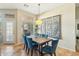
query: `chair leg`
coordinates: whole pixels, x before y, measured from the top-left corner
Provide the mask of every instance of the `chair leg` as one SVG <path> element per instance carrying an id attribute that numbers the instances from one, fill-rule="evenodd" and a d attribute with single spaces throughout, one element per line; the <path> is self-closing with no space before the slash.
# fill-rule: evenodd
<path id="1" fill-rule="evenodd" d="M 26 50 L 27 53 L 28 48 L 26 47 L 25 51 Z"/>
<path id="2" fill-rule="evenodd" d="M 31 51 L 31 56 L 33 56 L 33 48 Z"/>
<path id="3" fill-rule="evenodd" d="M 54 56 L 56 56 L 56 53 L 54 51 Z"/>
<path id="4" fill-rule="evenodd" d="M 29 48 L 27 54 L 29 54 L 30 49 Z"/>

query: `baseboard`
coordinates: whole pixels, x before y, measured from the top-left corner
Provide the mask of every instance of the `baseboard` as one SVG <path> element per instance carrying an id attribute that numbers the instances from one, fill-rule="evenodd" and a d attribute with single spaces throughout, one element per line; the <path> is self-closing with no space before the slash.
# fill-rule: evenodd
<path id="1" fill-rule="evenodd" d="M 71 49 L 64 47 L 60 47 L 59 45 L 59 48 L 61 48 L 74 52 L 76 52 L 76 50 Z"/>

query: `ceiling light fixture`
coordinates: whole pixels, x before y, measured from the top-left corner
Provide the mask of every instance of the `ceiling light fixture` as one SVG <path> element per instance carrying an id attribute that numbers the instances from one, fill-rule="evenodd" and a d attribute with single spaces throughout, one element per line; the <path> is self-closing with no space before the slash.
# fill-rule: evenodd
<path id="1" fill-rule="evenodd" d="M 36 21 L 36 25 L 41 25 L 43 21 L 42 21 L 39 17 Z M 38 4 L 39 10 L 39 16 L 40 18 L 40 4 Z"/>

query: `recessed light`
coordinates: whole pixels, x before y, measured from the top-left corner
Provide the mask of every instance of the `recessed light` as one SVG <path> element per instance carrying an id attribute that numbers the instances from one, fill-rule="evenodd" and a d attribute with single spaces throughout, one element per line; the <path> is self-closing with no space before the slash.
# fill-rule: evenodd
<path id="1" fill-rule="evenodd" d="M 25 7 L 29 7 L 29 5 L 28 4 L 24 4 Z"/>

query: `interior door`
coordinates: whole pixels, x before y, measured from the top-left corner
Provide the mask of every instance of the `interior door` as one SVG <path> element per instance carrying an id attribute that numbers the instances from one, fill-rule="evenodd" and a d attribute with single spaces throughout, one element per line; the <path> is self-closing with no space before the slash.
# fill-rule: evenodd
<path id="1" fill-rule="evenodd" d="M 0 42 L 4 44 L 5 43 L 9 44 L 17 42 L 16 41 L 16 10 L 12 9 L 1 9 L 0 12 Z"/>
<path id="2" fill-rule="evenodd" d="M 12 44 L 16 42 L 16 22 L 11 20 L 12 21 L 7 20 L 5 23 L 5 38 L 4 42 L 8 44 Z"/>

